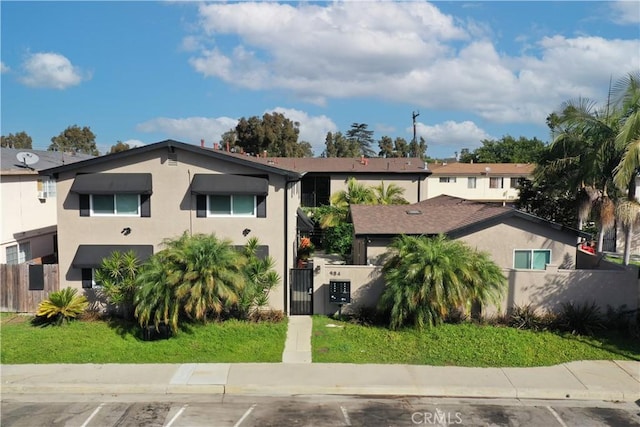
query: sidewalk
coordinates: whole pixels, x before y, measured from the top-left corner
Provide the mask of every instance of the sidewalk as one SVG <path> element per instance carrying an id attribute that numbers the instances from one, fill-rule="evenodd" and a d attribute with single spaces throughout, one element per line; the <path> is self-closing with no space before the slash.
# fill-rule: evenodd
<path id="1" fill-rule="evenodd" d="M 640 400 L 640 361 L 577 361 L 549 367 L 521 368 L 479 368 L 406 365 L 350 364 L 311 364 L 311 318 L 307 316 L 290 317 L 282 363 L 212 364 L 101 364 L 1 365 L 2 395 L 47 393 L 70 394 L 203 394 L 278 395 L 405 395 L 430 397 L 552 399 L 601 400 L 634 402 Z"/>

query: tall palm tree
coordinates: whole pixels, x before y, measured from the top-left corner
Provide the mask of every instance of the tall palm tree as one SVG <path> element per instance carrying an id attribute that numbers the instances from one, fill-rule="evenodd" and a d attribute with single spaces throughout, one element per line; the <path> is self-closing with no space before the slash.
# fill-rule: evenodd
<path id="1" fill-rule="evenodd" d="M 639 220 L 640 206 L 636 198 L 636 178 L 640 169 L 640 72 L 634 72 L 619 80 L 614 87 L 615 101 L 622 113 L 620 119 L 621 125 L 615 140 L 616 147 L 624 151 L 622 157 L 614 172 L 614 181 L 618 188 L 625 192 L 627 197 L 618 210 L 618 216 L 622 223 L 625 230 L 624 262 L 627 266 L 630 260 L 631 244 L 634 226 Z"/>
<path id="2" fill-rule="evenodd" d="M 372 189 L 363 184 L 358 183 L 357 178 L 352 177 L 347 180 L 347 189 L 335 193 L 331 196 L 330 200 L 332 204 L 338 207 L 347 207 L 352 204 L 373 204 L 376 200 L 375 195 Z"/>
<path id="3" fill-rule="evenodd" d="M 379 309 L 390 314 L 390 328 L 395 329 L 407 324 L 412 324 L 418 328 L 440 324 L 451 309 L 463 307 L 469 310 L 474 303 L 484 304 L 492 303 L 497 305 L 507 283 L 501 269 L 484 253 L 475 251 L 460 241 L 450 240 L 441 235 L 436 237 L 414 236 L 400 236 L 392 242 L 390 256 L 383 267 L 385 282 L 385 288 L 379 302 Z"/>
<path id="4" fill-rule="evenodd" d="M 381 183 L 373 188 L 377 204 L 384 205 L 410 204 L 403 196 L 405 190 L 396 184 L 392 183 L 386 186 L 382 180 Z"/>

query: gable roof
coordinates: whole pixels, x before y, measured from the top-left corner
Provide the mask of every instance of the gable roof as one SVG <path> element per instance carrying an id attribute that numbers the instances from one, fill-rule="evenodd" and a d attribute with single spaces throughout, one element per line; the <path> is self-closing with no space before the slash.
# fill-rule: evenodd
<path id="1" fill-rule="evenodd" d="M 536 165 L 529 163 L 451 163 L 439 165 L 432 167 L 434 176 L 457 176 L 462 175 L 467 176 L 472 175 L 487 175 L 512 176 L 516 177 L 532 175 Z"/>
<path id="2" fill-rule="evenodd" d="M 537 223 L 542 223 L 555 229 L 563 229 L 569 232 L 585 237 L 590 237 L 589 234 L 560 225 L 509 207 L 486 203 L 470 201 L 452 196 L 442 195 L 410 205 L 351 205 L 350 210 L 350 217 L 353 224 L 355 235 L 371 235 L 390 236 L 403 234 L 408 235 L 433 235 L 437 234 L 462 235 L 475 229 L 491 225 L 496 221 L 515 216 Z"/>
<path id="3" fill-rule="evenodd" d="M 59 166 L 78 162 L 84 160 L 94 158 L 94 156 L 81 153 L 63 153 L 56 151 L 51 151 L 27 149 L 19 149 L 2 147 L 0 150 L 0 171 L 2 175 L 10 175 L 37 174 L 38 171 Z M 36 162 L 26 166 L 17 159 L 17 154 L 21 152 L 27 152 L 35 154 L 38 159 Z"/>
<path id="4" fill-rule="evenodd" d="M 288 179 L 293 181 L 301 179 L 302 175 L 296 171 L 274 165 L 263 164 L 250 161 L 242 157 L 230 156 L 222 152 L 186 143 L 168 139 L 163 141 L 133 148 L 120 152 L 101 156 L 71 164 L 54 167 L 40 171 L 41 175 L 52 175 L 75 170 L 89 166 L 93 166 L 110 162 L 115 160 L 124 159 L 131 156 L 164 148 L 171 149 L 179 149 L 183 150 L 211 158 L 225 161 L 284 176 Z"/>
<path id="5" fill-rule="evenodd" d="M 260 157 L 228 152 L 219 151 L 230 157 L 241 158 L 260 164 L 276 166 L 302 173 L 352 173 L 365 174 L 369 173 L 402 174 L 413 174 L 430 175 L 431 171 L 427 168 L 427 164 L 421 158 L 346 158 L 332 157 L 328 158 L 318 157 L 291 158 L 289 157 Z"/>

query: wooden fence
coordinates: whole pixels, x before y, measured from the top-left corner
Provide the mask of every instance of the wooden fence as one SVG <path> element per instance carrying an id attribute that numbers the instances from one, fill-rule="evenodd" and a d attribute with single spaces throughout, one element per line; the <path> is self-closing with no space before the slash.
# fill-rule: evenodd
<path id="1" fill-rule="evenodd" d="M 48 298 L 50 293 L 59 290 L 58 264 L 52 264 L 36 265 L 20 264 L 12 265 L 0 264 L 0 311 L 7 312 L 35 313 L 40 302 Z"/>

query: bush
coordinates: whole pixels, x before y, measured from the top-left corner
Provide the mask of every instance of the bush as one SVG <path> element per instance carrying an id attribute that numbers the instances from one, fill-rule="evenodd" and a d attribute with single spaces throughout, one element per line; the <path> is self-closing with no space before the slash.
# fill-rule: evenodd
<path id="1" fill-rule="evenodd" d="M 133 313 L 134 309 L 133 302 L 136 289 L 136 278 L 140 269 L 141 263 L 134 251 L 129 251 L 125 253 L 115 251 L 109 257 L 104 259 L 100 267 L 96 271 L 96 281 L 100 286 L 100 292 L 107 302 L 118 309 L 119 313 L 126 319 L 133 319 Z"/>
<path id="2" fill-rule="evenodd" d="M 631 325 L 631 321 L 633 317 L 634 313 L 632 310 L 628 310 L 626 305 L 623 305 L 615 309 L 608 305 L 607 310 L 605 314 L 605 318 L 604 322 L 607 329 L 615 330 L 620 331 L 628 331 Z"/>
<path id="3" fill-rule="evenodd" d="M 352 309 L 348 315 L 349 321 L 352 323 L 365 326 L 379 326 L 388 324 L 389 320 L 387 313 L 382 312 L 375 307 L 360 305 L 358 305 Z"/>
<path id="4" fill-rule="evenodd" d="M 592 335 L 605 328 L 604 322 L 599 308 L 595 302 L 579 305 L 575 305 L 571 303 L 566 303 L 562 304 L 562 309 L 558 316 L 557 323 L 558 328 L 563 331 L 578 335 Z"/>
<path id="5" fill-rule="evenodd" d="M 81 295 L 77 295 L 77 289 L 69 288 L 63 290 L 51 293 L 48 299 L 43 301 L 39 304 L 36 316 L 36 323 L 42 323 L 58 325 L 76 318 L 88 307 L 88 302 L 85 296 Z"/>
<path id="6" fill-rule="evenodd" d="M 507 324 L 509 326 L 518 329 L 525 329 L 537 331 L 542 331 L 551 328 L 554 322 L 555 316 L 548 314 L 538 314 L 531 304 L 521 306 L 515 305 L 509 312 L 506 318 Z"/>
<path id="7" fill-rule="evenodd" d="M 461 309 L 457 308 L 452 308 L 447 314 L 444 319 L 444 323 L 455 324 L 459 324 L 464 322 L 468 320 L 469 316 Z"/>
<path id="8" fill-rule="evenodd" d="M 256 310 L 251 313 L 248 320 L 258 323 L 261 322 L 277 323 L 282 322 L 285 318 L 284 312 L 280 310 L 274 310 L 271 309 L 267 310 Z"/>

